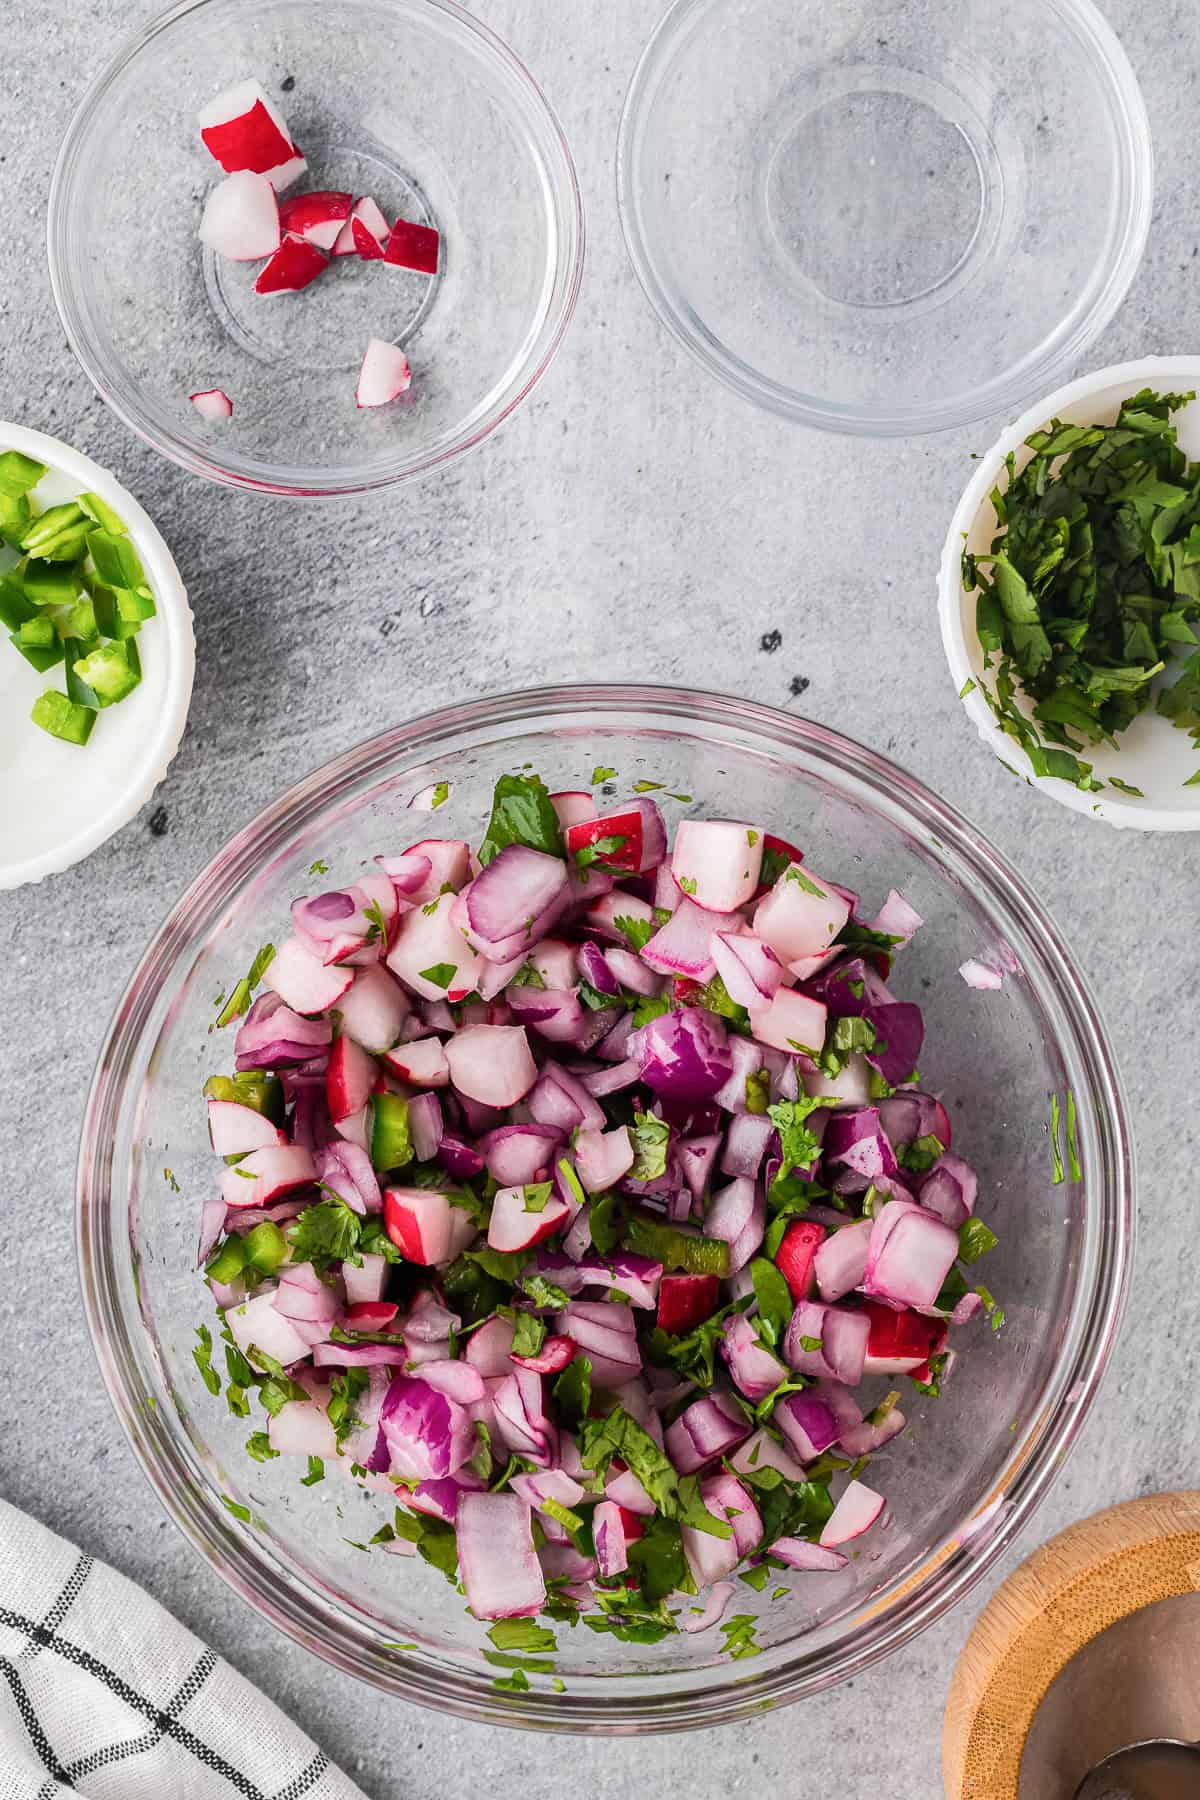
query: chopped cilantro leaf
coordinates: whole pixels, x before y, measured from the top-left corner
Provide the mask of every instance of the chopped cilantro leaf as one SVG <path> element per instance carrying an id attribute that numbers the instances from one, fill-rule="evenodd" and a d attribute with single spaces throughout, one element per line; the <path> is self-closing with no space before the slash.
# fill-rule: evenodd
<path id="1" fill-rule="evenodd" d="M 561 829 L 544 782 L 537 775 L 502 775 L 496 783 L 491 816 L 487 830 L 478 850 L 478 861 L 486 867 L 507 844 L 519 843 L 551 855 L 564 857 L 564 850 Z"/>
<path id="2" fill-rule="evenodd" d="M 670 1367 L 707 1390 L 713 1386 L 715 1378 L 715 1354 L 723 1335 L 724 1320 L 735 1310 L 734 1303 L 724 1307 L 684 1334 L 670 1334 L 657 1327 L 650 1333 L 649 1354 L 653 1364 Z"/>
<path id="3" fill-rule="evenodd" d="M 1060 1107 L 1057 1093 L 1051 1093 L 1051 1104 L 1050 1137 L 1052 1155 L 1052 1185 L 1060 1185 L 1066 1178 L 1059 1145 Z"/>
<path id="4" fill-rule="evenodd" d="M 820 1155 L 820 1139 L 806 1122 L 811 1114 L 829 1103 L 826 1099 L 806 1097 L 795 1101 L 782 1101 L 767 1107 L 767 1115 L 779 1131 L 781 1143 L 781 1163 L 777 1178 L 786 1178 L 793 1168 L 806 1168 L 813 1164 Z"/>
<path id="5" fill-rule="evenodd" d="M 333 1263 L 355 1258 L 362 1230 L 360 1218 L 340 1197 L 331 1193 L 330 1197 L 306 1208 L 288 1226 L 285 1234 L 292 1247 L 294 1262 L 312 1262 L 319 1272 Z"/>
<path id="6" fill-rule="evenodd" d="M 961 700 L 966 698 L 971 693 L 975 691 L 977 685 L 973 678 L 968 677 L 959 692 L 958 696 Z"/>
<path id="7" fill-rule="evenodd" d="M 615 778 L 617 774 L 616 769 L 598 764 L 593 770 L 590 783 L 593 786 L 600 785 Z"/>
<path id="8" fill-rule="evenodd" d="M 316 859 L 310 865 L 307 872 L 310 876 L 327 874 L 329 869 L 328 863 L 323 859 Z"/>
<path id="9" fill-rule="evenodd" d="M 278 1457 L 280 1453 L 271 1447 L 268 1434 L 262 1430 L 254 1433 L 247 1439 L 245 1447 L 249 1455 L 255 1460 L 264 1462 Z"/>
<path id="10" fill-rule="evenodd" d="M 589 1414 L 592 1392 L 590 1359 L 585 1355 L 576 1355 L 553 1383 L 553 1394 L 561 1415 L 574 1427 Z"/>
<path id="11" fill-rule="evenodd" d="M 1132 797 L 1145 798 L 1143 790 L 1122 780 L 1116 776 L 1108 775 L 1109 785 Z"/>
<path id="12" fill-rule="evenodd" d="M 302 1485 L 311 1486 L 323 1480 L 325 1475 L 324 1461 L 316 1455 L 309 1455 L 307 1461 L 307 1474 L 301 1478 Z"/>
<path id="13" fill-rule="evenodd" d="M 431 810 L 436 810 L 445 804 L 449 797 L 451 789 L 449 781 L 441 780 L 434 785 L 431 796 L 430 803 Z"/>
<path id="14" fill-rule="evenodd" d="M 746 1074 L 745 1082 L 745 1100 L 746 1112 L 758 1115 L 767 1114 L 770 1094 L 770 1072 L 766 1068 Z"/>
<path id="15" fill-rule="evenodd" d="M 642 794 L 662 790 L 665 784 L 647 780 L 639 780 L 633 784 L 633 792 Z"/>
<path id="16" fill-rule="evenodd" d="M 507 1618 L 498 1620 L 488 1628 L 487 1635 L 496 1650 L 503 1652 L 522 1652 L 528 1654 L 557 1653 L 557 1645 L 554 1633 L 549 1629 L 528 1618 Z"/>
<path id="17" fill-rule="evenodd" d="M 615 915 L 613 921 L 614 926 L 623 933 L 631 950 L 636 953 L 641 951 L 657 929 L 653 920 L 643 920 L 627 915 Z"/>
<path id="18" fill-rule="evenodd" d="M 615 857 L 624 847 L 629 840 L 626 834 L 610 834 L 583 845 L 572 853 L 577 867 L 581 870 L 586 870 L 598 861 Z"/>
<path id="19" fill-rule="evenodd" d="M 1000 1332 L 1005 1322 L 1005 1314 L 987 1288 L 980 1283 L 975 1290 L 979 1295 L 985 1312 L 989 1318 L 993 1332 Z"/>
<path id="20" fill-rule="evenodd" d="M 1066 1092 L 1067 1101 L 1066 1114 L 1066 1142 L 1070 1178 L 1073 1183 L 1082 1180 L 1082 1172 L 1077 1153 L 1075 1133 L 1076 1119 L 1076 1107 L 1072 1088 L 1068 1088 Z"/>
<path id="21" fill-rule="evenodd" d="M 998 1238 L 985 1222 L 972 1215 L 962 1225 L 959 1230 L 959 1257 L 962 1262 L 969 1264 L 973 1263 L 997 1245 Z"/>
<path id="22" fill-rule="evenodd" d="M 753 1615 L 736 1615 L 720 1623 L 720 1631 L 725 1640 L 723 1650 L 736 1660 L 744 1659 L 761 1654 L 761 1646 L 754 1640 L 757 1622 Z"/>
<path id="23" fill-rule="evenodd" d="M 425 979 L 435 986 L 448 990 L 457 972 L 457 965 L 449 962 L 444 962 L 433 965 L 428 968 L 419 972 L 420 978 Z"/>
<path id="24" fill-rule="evenodd" d="M 695 879 L 686 876 L 678 877 L 678 884 L 681 890 L 688 896 L 694 896 L 697 891 L 697 883 Z"/>
<path id="25" fill-rule="evenodd" d="M 211 1395 L 219 1394 L 221 1385 L 218 1373 L 211 1367 L 212 1335 L 206 1324 L 196 1328 L 196 1335 L 200 1343 L 192 1351 L 193 1359 L 204 1383 Z"/>
<path id="26" fill-rule="evenodd" d="M 759 1337 L 769 1349 L 774 1350 L 782 1341 L 794 1309 L 794 1303 L 786 1281 L 774 1263 L 763 1257 L 755 1257 L 750 1264 L 750 1274 L 758 1310 L 756 1322 Z"/>
<path id="27" fill-rule="evenodd" d="M 532 1214 L 540 1214 L 544 1212 L 553 1191 L 553 1182 L 547 1181 L 540 1183 L 524 1185 L 522 1191 L 523 1211 Z"/>

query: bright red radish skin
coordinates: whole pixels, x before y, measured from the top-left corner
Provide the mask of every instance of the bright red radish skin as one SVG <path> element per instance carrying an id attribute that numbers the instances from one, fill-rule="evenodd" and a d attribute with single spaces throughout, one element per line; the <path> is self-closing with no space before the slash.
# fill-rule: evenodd
<path id="1" fill-rule="evenodd" d="M 326 1075 L 326 1096 L 331 1119 L 337 1124 L 359 1111 L 367 1102 L 373 1089 L 377 1073 L 373 1058 L 350 1037 L 343 1035 L 335 1039 L 331 1049 Z"/>
<path id="2" fill-rule="evenodd" d="M 451 1260 L 476 1234 L 469 1213 L 452 1205 L 447 1193 L 435 1190 L 390 1187 L 384 1190 L 384 1226 L 388 1237 L 406 1259 L 423 1266 L 434 1266 Z M 465 1241 L 462 1234 L 465 1221 Z"/>
<path id="3" fill-rule="evenodd" d="M 345 1312 L 345 1323 L 349 1330 L 359 1333 L 385 1332 L 394 1321 L 399 1309 L 396 1303 L 381 1301 L 368 1301 L 348 1305 Z"/>
<path id="4" fill-rule="evenodd" d="M 363 261 L 384 260 L 384 246 L 361 218 L 351 219 L 350 229 L 351 233 L 351 248 Z"/>
<path id="5" fill-rule="evenodd" d="M 793 1300 L 799 1302 L 808 1298 L 813 1288 L 815 1257 L 826 1236 L 823 1226 L 814 1221 L 795 1220 L 786 1228 L 775 1257 L 775 1262 L 786 1282 Z"/>
<path id="6" fill-rule="evenodd" d="M 411 370 L 407 357 L 399 347 L 382 339 L 372 338 L 369 342 L 363 359 L 356 391 L 356 404 L 360 410 L 378 407 L 388 404 L 410 388 L 412 379 Z"/>
<path id="7" fill-rule="evenodd" d="M 598 855 L 592 866 L 629 872 L 636 872 L 641 867 L 643 824 L 640 811 L 631 810 L 604 815 L 569 826 L 563 835 L 569 856 L 576 856 L 579 851 L 611 837 L 622 837 L 625 841 L 614 849 Z"/>
<path id="8" fill-rule="evenodd" d="M 281 230 L 275 190 L 263 175 L 247 171 L 230 174 L 208 193 L 197 235 L 217 254 L 231 261 L 255 261 L 272 256 L 281 246 Z"/>
<path id="9" fill-rule="evenodd" d="M 257 80 L 246 79 L 226 89 L 206 105 L 197 116 L 201 138 L 213 156 L 227 172 L 249 171 L 266 175 L 278 189 L 298 177 L 306 164 L 291 137 L 285 121 Z"/>
<path id="10" fill-rule="evenodd" d="M 439 255 L 440 237 L 436 230 L 418 223 L 397 219 L 391 229 L 384 251 L 384 260 L 392 265 L 431 275 L 437 274 Z"/>
<path id="11" fill-rule="evenodd" d="M 324 272 L 328 265 L 328 255 L 314 244 L 299 237 L 285 235 L 279 247 L 263 269 L 255 283 L 255 292 L 261 295 L 300 291 Z"/>
<path id="12" fill-rule="evenodd" d="M 712 1315 L 720 1303 L 720 1281 L 716 1275 L 664 1274 L 659 1286 L 657 1325 L 670 1334 L 682 1334 Z"/>
<path id="13" fill-rule="evenodd" d="M 222 420 L 232 417 L 234 408 L 232 400 L 221 388 L 193 392 L 189 396 L 189 400 L 198 413 L 207 420 Z"/>
<path id="14" fill-rule="evenodd" d="M 279 206 L 279 221 L 284 232 L 301 238 L 327 252 L 332 251 L 343 226 L 351 216 L 352 196 L 348 193 L 331 190 L 315 190 L 290 197 Z"/>

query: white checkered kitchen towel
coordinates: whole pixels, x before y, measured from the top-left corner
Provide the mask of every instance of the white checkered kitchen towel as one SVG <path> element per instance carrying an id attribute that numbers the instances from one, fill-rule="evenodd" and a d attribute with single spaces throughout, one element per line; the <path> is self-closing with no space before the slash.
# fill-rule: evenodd
<path id="1" fill-rule="evenodd" d="M 361 1794 L 277 1708 L 135 1585 L 0 1500 L 0 1800 L 273 1800 L 364 1800 Z"/>

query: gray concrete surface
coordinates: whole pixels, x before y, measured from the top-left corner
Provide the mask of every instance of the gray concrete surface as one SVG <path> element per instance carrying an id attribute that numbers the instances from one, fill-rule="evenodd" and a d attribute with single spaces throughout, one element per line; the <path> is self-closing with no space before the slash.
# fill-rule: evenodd
<path id="1" fill-rule="evenodd" d="M 75 1290 L 71 1192 L 76 1133 L 92 1063 L 126 975 L 166 908 L 225 838 L 303 771 L 388 724 L 462 695 L 566 678 L 656 678 L 712 686 L 802 711 L 888 751 L 965 811 L 1026 873 L 1081 953 L 1118 1045 L 1134 1111 L 1141 1166 L 1141 1241 L 1132 1301 L 1115 1364 L 1074 1456 L 1021 1548 L 1109 1501 L 1194 1480 L 1196 1389 L 1195 840 L 1111 835 L 1015 784 L 973 739 L 946 676 L 935 622 L 934 573 L 946 519 L 991 424 L 935 441 L 876 445 L 805 434 L 760 414 L 701 378 L 653 320 L 624 259 L 613 196 L 612 160 L 620 98 L 660 0 L 612 0 L 602 9 L 489 0 L 479 8 L 531 62 L 558 108 L 581 167 L 592 243 L 583 296 L 565 351 L 530 404 L 484 450 L 402 496 L 302 510 L 205 486 L 164 465 L 108 415 L 69 355 L 51 302 L 42 245 L 52 151 L 95 61 L 152 8 L 149 0 L 5 0 L 0 108 L 0 415 L 67 436 L 114 467 L 160 522 L 177 554 L 196 612 L 199 667 L 188 735 L 153 805 L 85 865 L 46 885 L 0 899 L 4 952 L 3 1198 L 0 1210 L 0 1490 L 144 1584 L 297 1717 L 377 1800 L 473 1800 L 519 1787 L 526 1800 L 550 1800 L 582 1782 L 597 1797 L 808 1791 L 925 1800 L 937 1793 L 942 1704 L 954 1660 L 984 1594 L 868 1677 L 800 1708 L 695 1738 L 580 1744 L 468 1727 L 383 1700 L 287 1644 L 231 1595 L 160 1515 L 116 1428 L 87 1341 Z M 1200 146 L 1194 122 L 1200 15 L 1188 0 L 1109 0 L 1151 108 L 1159 155 L 1158 198 L 1147 262 L 1091 362 L 1196 348 Z M 252 611 L 254 656 L 242 654 Z"/>

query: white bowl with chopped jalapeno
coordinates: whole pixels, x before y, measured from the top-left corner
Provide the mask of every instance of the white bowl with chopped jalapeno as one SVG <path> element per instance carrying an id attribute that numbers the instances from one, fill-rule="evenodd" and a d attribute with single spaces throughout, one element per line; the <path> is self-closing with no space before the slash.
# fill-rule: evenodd
<path id="1" fill-rule="evenodd" d="M 982 740 L 1019 776 L 1074 810 L 1117 826 L 1148 830 L 1200 830 L 1200 400 L 1199 357 L 1145 359 L 1100 370 L 1065 387 L 1024 414 L 980 460 L 950 525 L 940 568 L 940 619 L 952 679 Z"/>
<path id="2" fill-rule="evenodd" d="M 162 536 L 136 500 L 100 465 L 56 438 L 0 421 L 0 889 L 13 888 L 61 871 L 92 852 L 138 812 L 166 771 L 186 723 L 194 670 L 192 619 L 180 575 Z"/>

